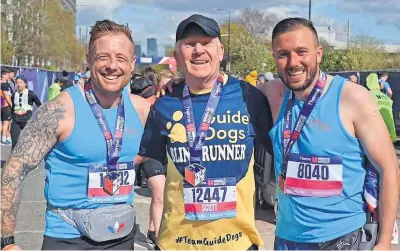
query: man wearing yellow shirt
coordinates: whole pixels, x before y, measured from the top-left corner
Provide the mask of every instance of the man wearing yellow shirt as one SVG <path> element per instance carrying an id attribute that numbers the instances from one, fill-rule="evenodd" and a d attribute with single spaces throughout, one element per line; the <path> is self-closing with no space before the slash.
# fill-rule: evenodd
<path id="1" fill-rule="evenodd" d="M 55 82 L 49 87 L 49 91 L 48 98 L 49 101 L 52 100 L 60 94 L 61 90 L 60 81 L 59 79 L 55 79 Z"/>
<path id="2" fill-rule="evenodd" d="M 148 118 L 140 149 L 139 155 L 152 158 L 167 164 L 167 173 L 165 189 L 164 211 L 156 248 L 162 250 L 255 250 L 264 243 L 255 227 L 254 202 L 255 185 L 253 169 L 254 161 L 254 140 L 258 140 L 270 153 L 272 148 L 268 133 L 273 124 L 268 102 L 259 90 L 245 82 L 218 72 L 224 53 L 224 48 L 220 40 L 220 30 L 215 20 L 199 15 L 193 15 L 179 23 L 176 33 L 175 58 L 184 73 L 186 84 L 175 86 L 172 91 L 157 100 L 153 106 Z"/>

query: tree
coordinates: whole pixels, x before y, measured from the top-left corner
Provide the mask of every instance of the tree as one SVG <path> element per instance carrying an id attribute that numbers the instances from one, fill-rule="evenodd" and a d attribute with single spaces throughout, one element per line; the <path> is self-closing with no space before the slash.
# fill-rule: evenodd
<path id="1" fill-rule="evenodd" d="M 8 38 L 13 47 L 13 53 L 18 60 L 21 61 L 27 56 L 29 57 L 39 52 L 40 50 L 40 37 L 38 34 L 40 27 L 40 22 L 39 22 L 41 13 L 40 10 L 41 5 L 40 1 L 20 0 L 15 0 L 11 2 L 5 2 L 2 7 L 7 10 L 5 14 L 5 20 L 2 20 L 2 30 L 9 34 Z"/>
<path id="2" fill-rule="evenodd" d="M 7 32 L 3 29 L 3 25 L 1 28 L 1 63 L 4 64 L 10 65 L 12 64 L 13 48 L 12 43 L 8 40 L 8 36 Z"/>
<path id="3" fill-rule="evenodd" d="M 243 10 L 237 19 L 236 22 L 245 26 L 249 32 L 251 34 L 257 37 L 260 35 L 268 35 L 273 28 L 273 27 L 277 20 L 278 19 L 276 15 L 272 14 L 267 15 L 263 13 L 260 10 L 247 8 Z"/>
<path id="4" fill-rule="evenodd" d="M 43 53 L 46 57 L 58 62 L 58 65 L 61 69 L 65 67 L 74 70 L 78 68 L 82 68 L 83 61 L 85 57 L 85 47 L 77 40 L 75 33 L 75 22 L 74 17 L 71 13 L 64 10 L 60 5 L 58 0 L 44 0 L 43 10 L 46 14 L 43 20 L 43 42 L 48 45 Z"/>
<path id="5" fill-rule="evenodd" d="M 322 38 L 320 38 L 319 41 L 320 45 L 323 47 L 324 53 L 333 51 L 333 47 L 326 39 Z"/>
<path id="6" fill-rule="evenodd" d="M 385 59 L 386 55 L 381 41 L 373 37 L 365 35 L 361 35 L 350 41 L 348 49 L 340 51 L 339 50 L 325 51 L 322 63 L 321 68 L 327 71 L 340 71 L 361 70 L 385 69 Z"/>
<path id="7" fill-rule="evenodd" d="M 235 23 L 231 23 L 231 36 L 230 40 L 231 44 L 230 46 L 231 60 L 231 71 L 234 72 L 240 71 L 238 72 L 246 73 L 252 70 L 257 70 L 258 72 L 275 71 L 275 66 L 274 61 L 271 52 L 270 45 L 257 40 L 255 36 L 249 32 L 247 28 L 243 24 Z M 222 40 L 225 50 L 225 58 L 227 58 L 228 38 L 223 36 Z M 228 23 L 221 24 L 221 34 L 227 34 L 228 28 Z"/>
<path id="8" fill-rule="evenodd" d="M 12 0 L 14 1 L 4 3 L 3 8 L 7 10 L 2 17 L 2 53 L 12 50 L 12 54 L 18 60 L 19 64 L 24 64 L 25 58 L 28 57 L 28 61 L 34 61 L 32 64 L 46 62 L 50 60 L 60 68 L 65 64 L 67 69 L 74 69 L 82 65 L 85 53 L 85 47 L 78 42 L 75 35 L 75 21 L 73 15 L 62 7 L 59 0 L 43 0 L 39 1 L 25 0 Z M 3 49 L 3 43 L 4 39 L 10 43 L 5 52 Z M 10 34 L 6 39 L 3 34 Z M 2 59 L 2 63 L 6 61 Z"/>
<path id="9" fill-rule="evenodd" d="M 387 55 L 386 59 L 384 63 L 384 68 L 382 69 L 400 69 L 400 51 L 397 51 L 399 52 L 393 54 Z"/>

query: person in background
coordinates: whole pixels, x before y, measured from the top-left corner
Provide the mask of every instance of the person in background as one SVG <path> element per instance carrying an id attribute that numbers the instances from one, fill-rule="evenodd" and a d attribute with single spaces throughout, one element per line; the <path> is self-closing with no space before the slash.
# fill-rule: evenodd
<path id="1" fill-rule="evenodd" d="M 264 75 L 264 77 L 266 81 L 267 82 L 275 79 L 272 73 L 270 72 L 266 72 Z"/>
<path id="2" fill-rule="evenodd" d="M 69 81 L 69 74 L 66 70 L 62 71 L 61 81 L 62 81 L 61 91 L 62 91 L 74 85 L 71 83 L 73 82 Z"/>
<path id="3" fill-rule="evenodd" d="M 91 76 L 90 73 L 90 69 L 87 68 L 85 72 L 81 74 L 83 75 L 82 76 L 78 82 L 79 85 L 84 86 L 85 83 L 88 82 Z"/>
<path id="4" fill-rule="evenodd" d="M 260 75 L 259 78 L 259 84 L 262 84 L 266 82 L 264 75 Z"/>
<path id="5" fill-rule="evenodd" d="M 366 82 L 365 86 L 366 86 L 368 90 L 372 90 L 375 89 L 376 85 L 381 86 L 378 79 L 377 74 L 372 73 L 370 74 L 366 77 Z"/>
<path id="6" fill-rule="evenodd" d="M 35 93 L 27 88 L 27 82 L 26 78 L 22 75 L 21 75 L 16 78 L 16 85 L 17 89 L 12 95 L 11 99 L 12 101 L 12 119 L 11 128 L 12 148 L 13 150 L 17 142 L 17 141 L 21 132 L 25 127 L 28 121 L 32 117 L 33 103 L 38 107 L 42 104 L 41 102 Z"/>
<path id="7" fill-rule="evenodd" d="M 395 128 L 393 116 L 393 102 L 388 96 L 381 92 L 380 86 L 378 83 L 378 75 L 375 73 L 371 73 L 367 78 L 367 84 L 371 94 L 378 105 L 379 111 L 380 112 L 385 123 L 390 135 L 390 137 L 393 143 L 397 140 L 396 130 Z"/>
<path id="8" fill-rule="evenodd" d="M 257 86 L 256 82 L 257 82 L 258 75 L 257 71 L 253 70 L 255 71 L 251 71 L 245 78 L 245 81 L 249 83 L 255 87 Z"/>
<path id="9" fill-rule="evenodd" d="M 75 71 L 73 80 L 73 84 L 78 84 L 79 80 L 81 79 L 79 71 L 77 71 L 79 70 Z"/>
<path id="10" fill-rule="evenodd" d="M 11 108 L 12 104 L 11 97 L 11 88 L 9 82 L 9 71 L 5 69 L 2 69 L 1 74 L 1 92 L 0 90 L 1 96 L 1 121 L 2 125 L 1 132 L 1 143 L 6 144 L 6 145 L 11 144 L 10 128 L 11 116 Z"/>
<path id="11" fill-rule="evenodd" d="M 161 72 L 157 74 L 156 79 L 156 87 L 161 90 L 163 86 L 167 83 L 172 79 L 177 77 L 176 74 L 169 70 L 162 70 Z"/>
<path id="12" fill-rule="evenodd" d="M 154 246 L 156 243 L 156 237 L 158 234 L 161 222 L 163 207 L 163 195 L 165 182 L 166 168 L 157 160 L 150 158 L 144 158 L 137 156 L 134 163 L 137 164 L 138 174 L 140 181 L 141 187 L 148 185 L 152 191 L 150 208 L 149 213 L 149 225 L 147 234 L 147 238 Z M 133 82 L 131 87 L 132 93 L 145 98 L 152 106 L 156 100 L 156 96 L 157 88 L 155 83 L 151 82 L 148 78 L 144 77 L 145 78 L 138 79 Z M 155 75 L 155 80 L 161 79 L 168 82 L 170 78 L 174 76 L 171 72 L 166 71 Z M 147 75 L 153 76 L 152 71 L 147 70 Z"/>
<path id="13" fill-rule="evenodd" d="M 68 85 L 71 85 L 71 83 L 64 79 L 61 79 L 60 82 L 61 92 L 70 87 L 72 87 Z"/>
<path id="14" fill-rule="evenodd" d="M 11 70 L 9 72 L 9 81 L 10 87 L 12 91 L 13 94 L 16 90 L 16 81 L 15 72 Z"/>
<path id="15" fill-rule="evenodd" d="M 151 67 L 146 67 L 141 73 L 141 77 L 144 78 L 145 78 L 149 80 L 153 83 L 156 83 L 156 76 L 157 74 L 155 70 Z"/>
<path id="16" fill-rule="evenodd" d="M 358 84 L 358 79 L 356 75 L 350 75 L 349 78 L 350 81 L 354 83 Z"/>
<path id="17" fill-rule="evenodd" d="M 388 82 L 387 83 L 388 77 L 388 72 L 383 72 L 379 73 L 379 79 L 380 87 L 383 93 L 387 95 L 390 99 L 391 98 L 393 94 L 390 86 Z"/>
<path id="18" fill-rule="evenodd" d="M 49 88 L 48 99 L 49 101 L 52 100 L 60 94 L 61 90 L 61 80 L 59 79 L 55 79 L 55 81 Z"/>

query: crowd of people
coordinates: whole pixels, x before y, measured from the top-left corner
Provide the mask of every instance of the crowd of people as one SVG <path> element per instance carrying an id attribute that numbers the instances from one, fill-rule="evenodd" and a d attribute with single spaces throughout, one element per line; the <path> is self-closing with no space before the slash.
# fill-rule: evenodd
<path id="1" fill-rule="evenodd" d="M 182 21 L 176 29 L 175 57 L 183 76 L 177 76 L 170 71 L 154 72 L 150 67 L 135 75 L 134 43 L 129 27 L 107 20 L 98 21 L 91 29 L 87 59 L 90 76 L 67 87 L 62 80 L 51 86 L 51 100 L 41 105 L 26 88 L 26 79 L 20 76 L 16 79 L 18 94 L 11 97 L 1 83 L 6 107 L 31 114 L 32 101 L 39 107 L 22 131 L 2 174 L 1 206 L 2 250 L 19 249 L 14 237 L 17 210 L 21 196 L 21 184 L 28 173 L 44 159 L 46 174 L 44 193 L 47 204 L 42 249 L 107 249 L 132 250 L 137 229 L 135 211 L 134 188 L 137 172 L 145 177 L 152 192 L 148 237 L 154 244 L 154 250 L 256 250 L 264 244 L 255 222 L 254 140 L 258 141 L 274 158 L 278 203 L 274 250 L 355 250 L 364 249 L 389 250 L 398 207 L 399 191 L 397 159 L 389 132 L 382 117 L 376 96 L 390 94 L 384 74 L 369 77 L 369 90 L 343 77 L 329 75 L 320 69 L 323 51 L 313 24 L 302 18 L 286 18 L 273 27 L 272 49 L 279 78 L 270 73 L 260 74 L 253 70 L 243 80 L 219 71 L 224 54 L 220 29 L 216 21 L 196 13 Z M 387 94 L 374 93 L 384 87 Z"/>

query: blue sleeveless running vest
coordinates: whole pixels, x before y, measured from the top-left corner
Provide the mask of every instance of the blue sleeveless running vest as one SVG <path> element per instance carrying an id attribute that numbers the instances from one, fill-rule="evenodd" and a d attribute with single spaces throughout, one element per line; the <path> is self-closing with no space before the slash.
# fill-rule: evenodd
<path id="1" fill-rule="evenodd" d="M 45 158 L 45 166 L 46 176 L 44 193 L 48 204 L 61 208 L 92 209 L 106 206 L 111 204 L 101 204 L 89 202 L 87 198 L 88 168 L 89 164 L 95 164 L 106 163 L 107 148 L 103 134 L 83 94 L 78 86 L 74 85 L 66 90 L 72 98 L 74 104 L 75 122 L 73 130 L 69 137 L 63 141 L 57 143 Z M 123 91 L 123 96 L 125 103 L 125 125 L 120 159 L 118 163 L 133 161 L 138 152 L 139 146 L 143 132 L 143 126 L 139 116 L 131 102 L 127 87 Z M 62 238 L 73 238 L 80 237 L 80 233 L 72 226 L 65 222 L 55 213 L 48 211 L 46 213 L 46 222 L 45 235 L 48 236 Z M 103 109 L 104 114 L 112 132 L 114 134 L 117 115 L 117 107 L 110 109 Z M 134 194 L 133 188 L 126 203 L 132 203 Z"/>
<path id="2" fill-rule="evenodd" d="M 366 217 L 362 195 L 365 173 L 363 162 L 364 152 L 358 139 L 349 134 L 342 123 L 339 109 L 342 90 L 347 80 L 339 76 L 335 76 L 326 92 L 317 103 L 301 133 L 299 138 L 292 148 L 291 153 L 305 154 L 319 156 L 341 156 L 343 166 L 343 191 L 341 195 L 322 198 L 286 195 L 278 188 L 279 209 L 276 230 L 276 236 L 291 241 L 313 243 L 331 240 L 351 232 L 363 226 L 366 221 Z M 270 133 L 274 149 L 276 179 L 281 172 L 282 162 L 282 137 L 285 109 L 290 91 L 286 91 L 285 97 L 277 120 Z M 302 101 L 295 99 L 292 111 L 292 132 L 303 105 Z"/>

